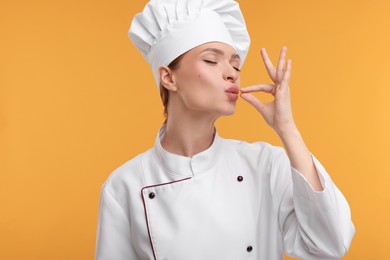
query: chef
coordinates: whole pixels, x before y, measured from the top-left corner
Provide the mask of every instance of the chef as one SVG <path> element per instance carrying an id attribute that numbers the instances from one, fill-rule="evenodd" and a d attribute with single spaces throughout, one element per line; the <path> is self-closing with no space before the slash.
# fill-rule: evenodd
<path id="1" fill-rule="evenodd" d="M 355 231 L 347 201 L 322 165 L 307 148 L 295 124 L 291 110 L 289 82 L 292 65 L 291 61 L 286 59 L 287 48 L 282 48 L 277 65 L 273 65 L 265 49 L 261 50 L 262 58 L 273 84 L 260 84 L 240 89 L 240 71 L 248 51 L 250 40 L 242 13 L 237 2 L 232 0 L 151 0 L 140 13 L 134 17 L 129 32 L 129 37 L 150 64 L 163 101 L 166 120 L 158 132 L 153 147 L 125 163 L 111 174 L 102 186 L 97 235 L 96 260 L 242 260 L 246 259 L 275 260 L 283 259 L 283 254 L 303 259 L 339 259 L 347 253 Z M 222 138 L 214 125 L 217 118 L 234 114 L 238 97 L 249 102 L 281 139 L 285 149 L 262 142 L 249 143 L 244 141 Z M 274 98 L 270 103 L 263 103 L 251 93 L 264 91 Z"/>

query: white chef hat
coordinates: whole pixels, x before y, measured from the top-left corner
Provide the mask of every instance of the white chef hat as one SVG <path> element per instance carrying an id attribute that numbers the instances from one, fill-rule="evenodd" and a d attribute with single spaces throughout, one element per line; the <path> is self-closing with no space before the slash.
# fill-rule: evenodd
<path id="1" fill-rule="evenodd" d="M 246 57 L 250 44 L 250 40 L 242 13 L 237 2 L 233 0 L 150 0 L 142 12 L 136 15 L 132 21 L 128 35 L 138 49 L 140 50 L 144 57 L 151 65 L 154 77 L 158 86 L 160 82 L 158 74 L 158 69 L 162 66 L 167 66 L 175 59 L 184 53 L 195 47 L 208 42 L 220 42 L 225 43 L 233 47 L 237 52 L 240 57 L 241 63 L 240 68 Z"/>

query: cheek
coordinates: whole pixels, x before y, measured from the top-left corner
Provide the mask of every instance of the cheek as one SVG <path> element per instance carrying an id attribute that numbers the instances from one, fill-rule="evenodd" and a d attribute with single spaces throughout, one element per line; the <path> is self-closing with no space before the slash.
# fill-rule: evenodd
<path id="1" fill-rule="evenodd" d="M 216 69 L 212 68 L 207 68 L 201 67 L 203 68 L 198 68 L 193 72 L 196 76 L 196 80 L 197 82 L 195 83 L 198 87 L 209 91 L 213 88 L 218 88 L 219 83 L 218 82 L 218 72 Z"/>
<path id="2" fill-rule="evenodd" d="M 179 94 L 183 102 L 188 106 L 193 108 L 198 107 L 208 107 L 214 103 L 215 103 L 216 99 L 220 94 L 222 88 L 223 82 L 218 80 L 218 72 L 216 68 L 212 68 L 200 65 L 194 66 L 181 71 L 178 78 L 179 82 Z"/>
<path id="3" fill-rule="evenodd" d="M 180 76 L 180 84 L 182 87 L 182 89 L 188 89 L 192 91 L 199 91 L 203 89 L 209 89 L 214 85 L 216 81 L 217 75 L 216 71 L 212 70 L 212 68 L 205 66 L 201 64 L 195 64 L 195 65 L 191 67 L 186 69 Z"/>

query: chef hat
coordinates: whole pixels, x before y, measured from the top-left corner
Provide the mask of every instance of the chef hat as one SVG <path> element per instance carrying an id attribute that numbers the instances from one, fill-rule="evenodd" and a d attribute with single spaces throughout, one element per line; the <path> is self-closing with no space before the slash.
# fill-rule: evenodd
<path id="1" fill-rule="evenodd" d="M 171 62 L 182 54 L 199 45 L 209 42 L 220 42 L 225 43 L 233 47 L 237 52 L 241 60 L 241 67 L 246 57 L 249 48 L 250 40 L 242 14 L 238 3 L 233 0 L 150 0 L 143 11 L 135 16 L 131 24 L 128 34 L 130 38 L 146 59 L 151 65 L 154 77 L 158 86 L 160 82 L 158 74 L 158 69 L 162 66 L 168 66 Z"/>

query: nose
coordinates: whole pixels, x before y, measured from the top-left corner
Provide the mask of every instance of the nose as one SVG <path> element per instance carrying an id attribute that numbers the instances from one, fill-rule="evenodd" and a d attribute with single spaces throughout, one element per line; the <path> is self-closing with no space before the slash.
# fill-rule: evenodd
<path id="1" fill-rule="evenodd" d="M 239 78 L 239 74 L 237 70 L 230 64 L 227 64 L 224 73 L 224 79 L 228 81 L 234 82 Z"/>

